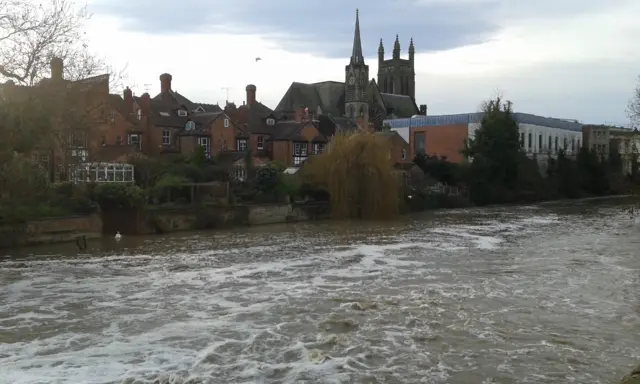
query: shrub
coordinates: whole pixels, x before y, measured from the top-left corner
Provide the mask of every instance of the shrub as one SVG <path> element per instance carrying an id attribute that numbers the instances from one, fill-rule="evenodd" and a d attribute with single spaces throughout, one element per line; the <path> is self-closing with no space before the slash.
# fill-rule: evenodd
<path id="1" fill-rule="evenodd" d="M 104 209 L 134 209 L 144 204 L 145 198 L 145 192 L 139 187 L 134 185 L 122 183 L 105 183 L 97 185 L 93 191 L 93 199 Z"/>

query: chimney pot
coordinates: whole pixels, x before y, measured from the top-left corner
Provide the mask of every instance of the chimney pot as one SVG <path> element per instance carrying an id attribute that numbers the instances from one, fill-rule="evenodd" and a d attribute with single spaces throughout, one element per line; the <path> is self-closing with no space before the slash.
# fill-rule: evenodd
<path id="1" fill-rule="evenodd" d="M 133 94 L 130 88 L 128 87 L 127 86 L 123 92 L 124 105 L 125 111 L 123 111 L 127 114 L 131 113 L 133 109 L 134 100 L 133 99 Z"/>
<path id="2" fill-rule="evenodd" d="M 51 75 L 51 79 L 54 80 L 58 80 L 58 81 L 63 79 L 63 61 L 62 59 L 57 57 L 53 57 L 50 62 Z"/>
<path id="3" fill-rule="evenodd" d="M 170 92 L 171 90 L 172 75 L 171 75 L 167 73 L 163 73 L 165 74 L 161 74 L 159 78 L 161 83 L 161 92 L 163 93 Z"/>
<path id="4" fill-rule="evenodd" d="M 256 100 L 256 86 L 252 84 L 250 84 L 246 86 L 246 103 L 249 107 L 250 106 L 254 104 Z"/>

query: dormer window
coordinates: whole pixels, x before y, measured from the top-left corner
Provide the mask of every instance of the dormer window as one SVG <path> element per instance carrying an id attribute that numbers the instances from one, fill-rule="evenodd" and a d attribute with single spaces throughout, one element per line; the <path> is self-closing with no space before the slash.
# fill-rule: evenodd
<path id="1" fill-rule="evenodd" d="M 193 121 L 189 121 L 185 124 L 185 128 L 187 131 L 191 131 L 195 130 L 196 125 L 195 124 Z"/>
<path id="2" fill-rule="evenodd" d="M 200 106 L 193 112 L 205 112 L 204 108 L 201 106 Z"/>
<path id="3" fill-rule="evenodd" d="M 275 119 L 273 118 L 267 118 L 266 120 L 266 124 L 270 126 L 275 125 Z"/>
<path id="4" fill-rule="evenodd" d="M 162 116 L 168 117 L 171 115 L 167 112 L 160 112 L 158 113 Z"/>
<path id="5" fill-rule="evenodd" d="M 229 120 L 230 119 L 226 118 L 224 120 L 224 127 L 227 128 L 228 128 L 230 123 L 229 124 Z"/>
<path id="6" fill-rule="evenodd" d="M 178 116 L 185 117 L 187 116 L 187 111 L 185 110 L 178 110 Z"/>
<path id="7" fill-rule="evenodd" d="M 137 111 L 137 119 L 140 120 L 142 119 L 142 111 L 143 110 L 139 109 Z"/>

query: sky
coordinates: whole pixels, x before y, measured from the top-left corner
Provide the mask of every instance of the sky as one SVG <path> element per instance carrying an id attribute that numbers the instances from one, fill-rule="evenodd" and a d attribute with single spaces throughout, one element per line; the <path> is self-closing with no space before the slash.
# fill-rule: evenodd
<path id="1" fill-rule="evenodd" d="M 515 111 L 575 120 L 585 123 L 629 124 L 625 109 L 640 74 L 640 22 L 640 1 L 634 0 L 393 0 L 299 2 L 295 0 L 238 0 L 234 2 L 215 0 L 86 0 L 93 16 L 86 26 L 91 49 L 116 67 L 128 66 L 126 82 L 138 95 L 148 90 L 152 96 L 160 91 L 159 75 L 166 72 L 173 76 L 172 88 L 193 101 L 224 104 L 226 99 L 240 105 L 246 98 L 246 84 L 256 84 L 257 99 L 274 109 L 292 82 L 344 81 L 344 69 L 351 53 L 356 8 L 359 8 L 362 44 L 371 79 L 377 77 L 377 50 L 381 37 L 390 58 L 396 33 L 400 38 L 402 56 L 406 58 L 410 37 L 415 40 L 416 104 L 428 104 L 428 115 L 476 112 L 481 103 L 499 93 L 513 102 Z"/>

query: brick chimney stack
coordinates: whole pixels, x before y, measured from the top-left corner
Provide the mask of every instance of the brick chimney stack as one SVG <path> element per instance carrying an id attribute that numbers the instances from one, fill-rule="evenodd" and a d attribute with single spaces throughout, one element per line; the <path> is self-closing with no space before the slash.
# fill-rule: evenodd
<path id="1" fill-rule="evenodd" d="M 151 105 L 150 98 L 151 100 L 149 93 L 146 92 L 141 96 L 140 101 L 140 107 L 144 115 L 150 113 L 151 109 Z"/>
<path id="2" fill-rule="evenodd" d="M 61 81 L 63 78 L 63 61 L 62 59 L 57 57 L 53 57 L 50 62 L 51 78 L 52 80 L 57 81 Z"/>
<path id="3" fill-rule="evenodd" d="M 159 78 L 161 83 L 161 92 L 164 93 L 171 91 L 171 89 L 172 75 L 168 74 L 169 73 L 165 73 L 159 76 Z"/>
<path id="4" fill-rule="evenodd" d="M 128 114 L 132 112 L 133 110 L 133 103 L 134 105 L 133 95 L 131 90 L 129 87 L 125 87 L 127 88 L 123 91 L 123 96 L 125 108 L 125 113 Z"/>
<path id="5" fill-rule="evenodd" d="M 251 107 L 255 102 L 256 100 L 256 86 L 252 84 L 250 84 L 246 86 L 246 102 L 247 106 Z"/>

